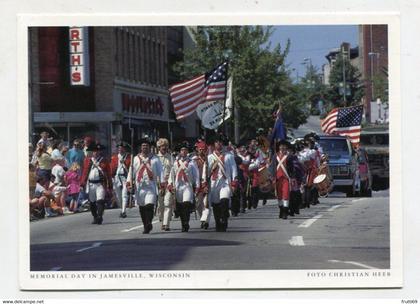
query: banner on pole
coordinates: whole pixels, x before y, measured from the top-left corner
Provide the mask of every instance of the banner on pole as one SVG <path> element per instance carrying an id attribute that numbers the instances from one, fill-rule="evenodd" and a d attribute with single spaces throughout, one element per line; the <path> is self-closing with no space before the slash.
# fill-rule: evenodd
<path id="1" fill-rule="evenodd" d="M 227 84 L 226 109 L 224 109 L 224 101 L 222 100 L 215 101 L 204 103 L 197 107 L 197 116 L 201 119 L 203 127 L 209 129 L 215 129 L 219 127 L 223 122 L 231 117 L 233 107 L 232 92 L 232 77 L 229 77 Z M 224 119 L 223 118 L 223 112 L 225 112 Z"/>

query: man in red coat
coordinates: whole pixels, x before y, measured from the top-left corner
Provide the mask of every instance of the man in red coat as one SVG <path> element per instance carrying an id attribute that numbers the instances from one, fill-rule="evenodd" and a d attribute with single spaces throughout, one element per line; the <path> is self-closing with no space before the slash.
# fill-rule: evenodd
<path id="1" fill-rule="evenodd" d="M 116 197 L 118 205 L 121 206 L 120 218 L 126 218 L 126 208 L 128 203 L 129 195 L 126 187 L 127 177 L 131 162 L 131 155 L 127 152 L 128 144 L 124 142 L 120 142 L 117 146 L 119 152 L 111 156 L 111 174 L 113 181 L 113 187 Z"/>
<path id="2" fill-rule="evenodd" d="M 272 165 L 272 176 L 274 177 L 276 193 L 277 198 L 280 211 L 279 218 L 287 219 L 289 208 L 289 204 L 290 190 L 291 186 L 290 182 L 293 172 L 293 164 L 291 156 L 288 151 L 290 144 L 285 140 L 280 140 L 276 145 L 276 154 L 273 160 Z"/>
<path id="3" fill-rule="evenodd" d="M 90 209 L 94 219 L 92 224 L 102 224 L 103 220 L 103 215 L 105 207 L 105 199 L 107 191 L 112 191 L 111 173 L 109 163 L 102 155 L 102 151 L 106 148 L 100 144 L 91 144 L 86 150 L 92 152 L 91 157 L 85 158 L 84 163 L 81 184 L 82 187 L 86 187 L 86 191 L 90 204 Z"/>

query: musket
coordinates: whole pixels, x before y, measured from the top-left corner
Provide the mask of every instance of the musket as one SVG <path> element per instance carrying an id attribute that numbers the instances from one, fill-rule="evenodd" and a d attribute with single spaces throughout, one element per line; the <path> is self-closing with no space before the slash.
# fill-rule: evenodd
<path id="1" fill-rule="evenodd" d="M 131 113 L 130 111 L 129 124 L 130 136 L 131 136 L 130 140 L 131 148 L 131 160 L 130 164 L 131 180 L 131 187 L 129 193 L 128 207 L 131 208 L 133 207 L 133 202 L 135 190 L 134 169 L 133 171 L 134 155 L 134 129 L 131 124 Z"/>

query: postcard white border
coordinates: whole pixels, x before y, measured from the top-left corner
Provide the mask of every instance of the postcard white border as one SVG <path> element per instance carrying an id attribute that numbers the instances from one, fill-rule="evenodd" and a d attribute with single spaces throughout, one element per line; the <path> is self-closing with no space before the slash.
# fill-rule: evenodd
<path id="1" fill-rule="evenodd" d="M 69 289 L 74 290 L 99 289 L 238 289 L 255 288 L 260 289 L 325 288 L 381 288 L 402 287 L 403 277 L 402 227 L 401 158 L 401 103 L 390 101 L 390 182 L 392 189 L 390 196 L 390 264 L 389 276 L 373 276 L 373 272 L 384 272 L 381 270 L 351 270 L 347 269 L 325 270 L 275 270 L 253 271 L 140 271 L 117 272 L 120 273 L 141 273 L 145 275 L 149 273 L 170 273 L 185 274 L 190 277 L 179 279 L 146 279 L 142 278 L 98 280 L 91 277 L 95 274 L 116 272 L 29 272 L 30 247 L 27 199 L 28 180 L 27 159 L 28 127 L 28 50 L 27 27 L 32 26 L 67 26 L 76 24 L 80 26 L 159 25 L 231 25 L 246 24 L 281 25 L 373 24 L 388 24 L 389 82 L 389 99 L 400 101 L 400 19 L 398 13 L 343 13 L 269 14 L 265 13 L 245 14 L 208 13 L 178 14 L 94 14 L 68 15 L 62 14 L 18 15 L 18 81 L 17 85 L 18 113 L 18 148 L 19 172 L 18 177 L 19 201 L 19 287 L 24 290 L 36 290 Z M 367 273 L 370 275 L 343 278 L 331 277 L 329 273 L 346 272 Z M 312 277 L 308 274 L 317 272 L 327 274 L 321 277 Z M 33 278 L 34 274 L 51 276 L 43 279 Z M 60 279 L 51 275 L 67 275 L 67 278 Z M 83 274 L 87 275 L 84 279 L 76 276 Z"/>

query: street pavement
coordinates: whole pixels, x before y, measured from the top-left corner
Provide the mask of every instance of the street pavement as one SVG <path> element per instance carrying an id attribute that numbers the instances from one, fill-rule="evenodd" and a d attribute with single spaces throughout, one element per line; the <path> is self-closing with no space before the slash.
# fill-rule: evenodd
<path id="1" fill-rule="evenodd" d="M 182 233 L 179 219 L 175 219 L 171 224 L 171 232 L 162 232 L 156 216 L 153 231 L 148 235 L 141 234 L 143 228 L 139 217 L 138 208 L 129 209 L 127 218 L 123 219 L 119 218 L 119 210 L 106 210 L 103 225 L 92 225 L 90 212 L 30 222 L 30 254 L 32 271 L 135 270 L 246 270 L 289 269 L 385 269 L 390 267 L 389 214 L 389 191 L 374 192 L 373 198 L 347 198 L 341 193 L 332 193 L 329 197 L 320 199 L 320 204 L 301 210 L 300 214 L 285 220 L 278 218 L 278 208 L 275 200 L 271 200 L 263 207 L 260 200 L 259 207 L 229 219 L 229 227 L 227 232 L 216 232 L 212 221 L 208 230 L 200 230 L 200 221 L 191 216 L 191 230 L 187 233 Z"/>
<path id="2" fill-rule="evenodd" d="M 314 132 L 318 134 L 322 134 L 323 133 L 321 129 L 320 120 L 319 116 L 316 116 L 313 115 L 309 116 L 306 123 L 300 126 L 296 129 L 293 129 L 293 136 L 296 138 L 300 138 L 309 133 Z"/>

